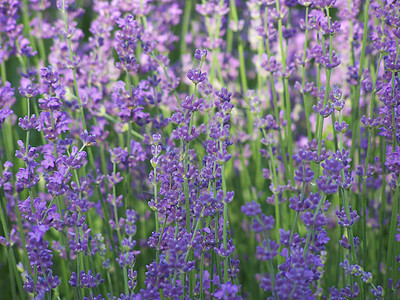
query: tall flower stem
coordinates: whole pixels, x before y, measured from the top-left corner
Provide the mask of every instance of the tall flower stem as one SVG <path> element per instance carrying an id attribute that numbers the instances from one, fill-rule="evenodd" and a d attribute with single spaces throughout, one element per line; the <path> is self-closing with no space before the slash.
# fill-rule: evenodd
<path id="1" fill-rule="evenodd" d="M 315 224 L 315 221 L 322 206 L 326 199 L 326 194 L 324 193 L 321 198 L 315 211 L 313 217 L 313 224 Z M 308 251 L 309 246 L 310 242 L 311 236 L 314 232 L 314 228 L 313 230 L 310 229 L 307 234 L 306 241 L 303 252 L 303 256 L 305 257 Z"/>
<path id="2" fill-rule="evenodd" d="M 358 81 L 355 94 L 353 107 L 355 111 L 352 111 L 352 117 L 353 115 L 352 122 L 353 122 L 352 127 L 352 140 L 350 153 L 350 157 L 352 157 L 352 165 L 354 166 L 356 162 L 355 156 L 355 152 L 357 148 L 357 137 L 359 129 L 359 107 L 360 103 L 361 83 L 361 79 L 363 67 L 364 67 L 365 59 L 366 40 L 368 33 L 368 21 L 369 17 L 368 15 L 370 3 L 370 0 L 366 0 L 364 7 L 364 15 L 363 13 L 364 21 L 363 34 L 361 52 L 359 67 L 358 74 Z"/>
<path id="3" fill-rule="evenodd" d="M 84 108 L 82 105 L 82 103 L 79 91 L 76 74 L 76 70 L 74 62 L 74 53 L 72 47 L 71 40 L 72 36 L 69 33 L 68 18 L 66 9 L 65 0 L 63 0 L 62 3 L 62 11 L 64 23 L 66 37 L 67 37 L 69 55 L 69 59 L 71 64 L 70 68 L 71 68 L 73 75 L 74 86 L 76 97 L 77 98 L 80 109 L 80 113 L 83 130 L 87 130 L 87 125 L 86 125 Z M 89 148 L 88 151 L 89 162 L 90 162 L 94 174 L 96 174 L 96 170 L 93 155 L 91 148 Z"/>
<path id="4" fill-rule="evenodd" d="M 395 105 L 393 105 L 392 108 L 392 150 L 394 153 L 395 147 L 397 144 L 397 126 L 395 116 L 396 115 L 395 110 Z M 394 99 L 395 87 L 395 72 L 396 71 L 392 70 L 391 82 L 392 90 L 392 95 Z M 400 39 L 396 38 L 396 46 L 395 61 L 394 65 L 396 66 L 397 65 L 399 50 L 399 40 Z"/>
<path id="5" fill-rule="evenodd" d="M 124 201 L 124 205 L 125 211 L 127 210 L 128 206 L 128 202 L 133 200 L 132 197 L 132 189 L 130 185 L 131 181 L 131 175 L 129 165 L 129 159 L 127 169 L 125 173 L 126 177 L 125 184 L 125 188 L 128 192 L 128 197 L 129 198 Z M 132 121 L 128 119 L 128 128 L 127 141 L 128 157 L 132 156 L 131 155 L 131 143 Z M 132 88 L 132 86 L 129 72 L 126 69 L 126 79 L 128 87 L 128 92 L 130 96 L 132 102 L 133 101 Z"/>
<path id="6" fill-rule="evenodd" d="M 182 140 L 182 145 L 186 146 L 185 147 L 184 158 L 184 189 L 185 199 L 186 221 L 186 229 L 189 234 L 192 232 L 191 221 L 190 205 L 189 184 L 189 178 L 187 177 L 188 173 L 189 163 L 189 150 L 190 142 L 186 142 Z M 193 270 L 189 274 L 189 297 L 193 297 L 194 288 L 195 282 L 195 275 Z M 190 132 L 193 125 L 194 117 L 194 112 L 190 112 L 189 131 Z M 197 83 L 195 86 L 193 94 L 195 100 L 197 91 Z M 190 251 L 190 259 L 194 259 L 194 255 L 193 251 Z M 201 70 L 201 64 L 199 68 Z"/>
<path id="7" fill-rule="evenodd" d="M 348 236 L 348 239 L 350 243 L 351 248 L 350 251 L 350 263 L 353 264 L 357 263 L 356 253 L 355 251 L 354 236 L 352 226 L 348 227 L 346 227 Z M 350 213 L 350 205 L 348 197 L 348 190 L 341 188 L 340 187 L 342 196 L 344 209 L 345 209 L 346 217 L 349 222 L 351 218 Z M 361 296 L 363 299 L 364 291 L 364 285 L 361 281 L 359 277 L 357 277 L 357 281 L 361 292 Z M 344 170 L 341 171 L 342 179 L 344 182 L 345 178 Z M 364 217 L 366 217 L 365 214 Z"/>
<path id="8" fill-rule="evenodd" d="M 268 152 L 270 157 L 270 161 L 272 170 L 272 178 L 274 186 L 274 189 L 278 189 L 278 180 L 276 168 L 275 163 L 275 157 L 272 148 L 272 144 L 268 145 Z M 277 193 L 276 195 L 274 190 L 275 205 L 275 218 L 276 238 L 280 237 L 279 236 L 279 229 L 281 228 L 280 219 L 280 215 L 281 215 L 279 199 Z M 265 129 L 262 130 L 264 138 L 267 139 L 267 134 L 265 130 Z M 278 256 L 278 264 L 280 264 L 281 260 L 280 256 Z"/>
<path id="9" fill-rule="evenodd" d="M 280 121 L 279 110 L 277 99 L 277 96 L 275 86 L 275 77 L 273 73 L 271 71 L 270 80 L 270 84 L 272 92 L 274 106 L 274 110 L 275 118 L 279 128 L 281 129 L 282 125 Z M 284 164 L 285 174 L 286 175 L 288 179 L 289 169 L 287 159 L 286 150 L 285 146 L 283 142 L 282 130 L 279 130 L 278 132 L 279 142 L 280 146 L 281 144 L 282 160 Z M 268 58 L 270 58 L 272 54 L 271 52 L 268 35 L 266 38 L 266 49 Z M 265 12 L 265 30 L 267 33 L 268 7 L 266 7 Z"/>
<path id="10" fill-rule="evenodd" d="M 20 275 L 19 277 L 19 272 L 17 268 L 16 261 L 13 249 L 11 245 L 8 247 L 9 263 L 11 268 L 12 268 L 19 292 L 21 297 L 25 294 L 24 290 L 22 286 L 22 281 Z M 7 241 L 7 242 L 11 244 L 10 237 L 9 238 L 8 228 L 6 220 L 3 209 L 2 201 L 0 201 L 0 218 L 1 224 L 3 228 L 4 234 Z"/>
<path id="11" fill-rule="evenodd" d="M 239 69 L 241 81 L 242 89 L 243 94 L 245 94 L 248 88 L 246 70 L 244 55 L 244 49 L 243 42 L 241 38 L 239 38 L 238 41 L 238 50 L 240 66 Z M 230 6 L 232 19 L 234 23 L 235 23 L 237 27 L 238 25 L 239 20 L 235 0 L 230 0 Z"/>
<path id="12" fill-rule="evenodd" d="M 181 29 L 181 35 L 180 50 L 180 54 L 182 55 L 186 53 L 187 48 L 186 37 L 189 27 L 189 23 L 192 6 L 192 1 L 187 1 L 185 4 L 183 19 L 183 23 Z"/>
<path id="13" fill-rule="evenodd" d="M 269 259 L 267 264 L 267 268 L 269 273 L 271 277 L 271 290 L 274 297 L 274 299 L 278 299 L 275 290 L 275 273 L 273 263 L 274 262 L 270 259 Z M 263 232 L 263 237 L 266 243 L 266 247 L 269 252 L 271 252 L 270 238 L 268 233 L 267 232 Z M 256 216 L 256 218 L 260 225 L 261 223 L 262 225 L 262 221 L 259 216 Z"/>
<path id="14" fill-rule="evenodd" d="M 209 81 L 212 83 L 214 82 L 215 74 L 215 69 L 217 69 L 218 77 L 218 79 L 222 85 L 223 83 L 223 79 L 219 62 L 217 60 L 217 55 L 219 52 L 219 47 L 217 47 L 213 49 L 212 54 L 212 62 L 210 70 L 210 77 Z M 213 43 L 219 38 L 220 34 L 221 24 L 221 20 L 222 16 L 217 14 L 216 19 L 216 28 L 214 29 L 211 28 L 209 20 L 209 17 L 207 17 L 206 22 L 209 37 L 211 42 Z M 224 0 L 220 0 L 220 6 L 224 5 Z"/>
<path id="15" fill-rule="evenodd" d="M 80 97 L 76 75 L 76 72 L 74 62 L 74 54 L 72 48 L 71 41 L 71 37 L 69 33 L 68 18 L 66 9 L 65 0 L 62 0 L 62 9 L 61 9 L 63 17 L 66 35 L 68 43 L 69 58 L 72 65 L 71 67 L 73 75 L 74 85 L 76 97 L 78 101 L 80 109 L 80 114 L 83 130 L 88 130 L 86 125 L 84 107 L 82 106 L 82 102 Z M 96 184 L 96 195 L 100 200 L 103 214 L 106 219 L 106 223 L 108 224 L 109 230 L 110 237 L 112 233 L 111 225 L 110 227 L 108 214 L 103 197 L 103 195 L 98 184 Z M 93 154 L 91 147 L 90 146 L 88 149 L 88 154 L 89 162 L 91 167 L 95 178 L 97 174 Z M 114 244 L 113 240 L 111 238 L 111 243 Z"/>
<path id="16" fill-rule="evenodd" d="M 299 213 L 300 212 L 296 211 L 292 226 L 291 233 L 290 231 L 289 246 L 289 256 L 290 254 L 290 250 L 292 241 L 295 231 L 297 224 Z M 302 188 L 299 201 L 302 203 L 305 196 L 306 183 L 307 182 L 303 181 Z M 303 177 L 305 177 L 305 167 L 303 163 Z"/>
<path id="17" fill-rule="evenodd" d="M 369 126 L 368 131 L 368 143 L 367 152 L 365 160 L 363 176 L 363 202 L 362 200 L 363 208 L 363 219 L 362 223 L 363 241 L 363 259 L 364 263 L 367 263 L 367 244 L 366 246 L 367 241 L 366 228 L 367 230 L 366 224 L 367 214 L 366 216 L 367 198 L 367 188 L 366 184 L 367 176 L 366 174 L 372 150 L 372 141 L 374 137 L 374 131 L 372 126 Z M 383 55 L 380 52 L 378 63 L 373 80 L 372 93 L 371 97 L 370 110 L 370 118 L 373 118 L 374 107 L 375 103 L 375 98 L 376 94 L 375 89 L 379 70 Z"/>
<path id="18" fill-rule="evenodd" d="M 396 270 L 394 259 L 394 247 L 396 231 L 397 220 L 399 205 L 400 180 L 400 175 L 399 175 L 396 183 L 396 187 L 395 194 L 393 199 L 391 217 L 389 233 L 388 242 L 387 258 L 385 278 L 384 282 L 384 286 L 388 286 L 389 274 L 393 280 Z M 390 268 L 392 269 L 390 273 Z"/>
<path id="19" fill-rule="evenodd" d="M 305 71 L 306 57 L 306 52 L 308 44 L 308 20 L 309 6 L 306 6 L 305 23 L 306 28 L 305 33 L 305 38 L 303 51 L 302 62 L 302 72 L 301 70 L 302 78 L 302 90 L 304 109 L 306 118 L 307 134 L 309 140 L 310 142 L 312 138 L 311 131 L 311 126 L 309 118 L 308 96 L 308 93 L 304 93 L 303 89 L 304 89 L 306 81 Z"/>
<path id="20" fill-rule="evenodd" d="M 293 143 L 291 123 L 291 106 L 290 99 L 288 82 L 288 78 L 283 74 L 282 79 L 284 87 L 284 101 L 285 115 L 287 123 L 287 136 L 286 145 L 288 149 L 289 161 L 289 173 L 288 178 L 290 178 L 292 183 L 294 183 L 294 177 L 293 156 L 292 158 L 293 150 Z M 276 8 L 278 15 L 279 13 L 278 22 L 279 42 L 282 61 L 282 66 L 283 72 L 286 72 L 286 64 L 287 64 L 283 42 L 282 18 L 280 8 L 279 0 L 275 0 Z"/>
<path id="21" fill-rule="evenodd" d="M 203 282 L 204 278 L 204 251 L 202 251 L 201 254 L 200 271 L 200 299 L 203 300 L 205 295 L 204 294 Z"/>
<path id="22" fill-rule="evenodd" d="M 325 107 L 327 103 L 330 90 L 331 69 L 325 68 L 326 82 L 323 107 Z M 318 145 L 318 155 L 322 154 L 321 153 L 322 137 L 322 132 L 324 121 L 324 120 L 323 116 L 319 124 Z M 331 64 L 332 60 L 332 49 L 333 45 L 332 40 L 332 34 L 330 34 L 329 37 L 329 61 Z M 331 27 L 329 9 L 330 8 L 326 8 L 326 12 L 328 21 L 328 26 L 330 30 Z M 326 39 L 322 38 L 322 44 L 323 54 L 326 55 L 325 52 L 325 40 Z M 317 176 L 315 177 L 318 177 L 320 168 L 318 168 Z M 334 135 L 336 135 L 336 131 L 334 129 Z"/>

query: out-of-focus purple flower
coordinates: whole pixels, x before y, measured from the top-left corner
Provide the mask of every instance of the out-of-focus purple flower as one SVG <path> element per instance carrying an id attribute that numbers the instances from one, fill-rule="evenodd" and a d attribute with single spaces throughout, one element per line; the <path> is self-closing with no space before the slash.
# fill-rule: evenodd
<path id="1" fill-rule="evenodd" d="M 217 299 L 229 300 L 233 299 L 231 300 L 241 299 L 241 297 L 239 296 L 237 296 L 237 294 L 240 290 L 240 285 L 238 286 L 235 285 L 230 282 L 228 282 L 221 284 L 221 285 L 212 295 L 213 297 Z"/>
<path id="2" fill-rule="evenodd" d="M 125 162 L 128 155 L 128 153 L 125 149 L 118 147 L 111 150 L 110 151 L 111 157 L 111 161 L 116 164 L 123 162 Z"/>
<path id="3" fill-rule="evenodd" d="M 261 214 L 261 209 L 260 204 L 255 201 L 251 202 L 250 202 L 245 205 L 244 204 L 241 208 L 242 213 L 243 213 L 248 216 L 251 217 Z"/>
<path id="4" fill-rule="evenodd" d="M 347 285 L 344 289 L 343 287 L 340 291 L 340 293 L 336 288 L 332 287 L 329 289 L 331 298 L 332 300 L 349 299 L 355 299 L 359 296 L 360 292 L 357 282 L 355 282 L 352 289 L 350 285 Z"/>
<path id="5" fill-rule="evenodd" d="M 263 129 L 268 132 L 268 131 L 273 130 L 279 130 L 279 127 L 276 122 L 273 116 L 272 115 L 268 115 L 265 117 L 256 119 L 254 123 L 254 126 L 262 130 Z"/>
<path id="6" fill-rule="evenodd" d="M 389 171 L 394 173 L 398 176 L 400 173 L 400 146 L 396 146 L 393 152 L 391 147 L 388 148 L 388 152 L 386 154 L 386 160 L 385 165 L 388 169 Z"/>
<path id="7" fill-rule="evenodd" d="M 281 70 L 282 67 L 276 60 L 273 56 L 269 58 L 268 57 L 265 53 L 262 54 L 261 63 L 261 67 L 265 69 L 267 71 L 273 73 L 275 73 Z"/>
<path id="8" fill-rule="evenodd" d="M 269 241 L 264 240 L 263 242 L 263 246 L 257 246 L 256 249 L 256 258 L 263 261 L 271 260 L 272 259 L 278 254 L 279 244 L 273 240 L 267 240 Z"/>
<path id="9" fill-rule="evenodd" d="M 3 86 L 0 87 L 0 129 L 6 118 L 13 114 L 13 111 L 9 108 L 14 104 L 15 100 L 14 93 L 14 88 L 11 87 L 11 83 L 7 82 L 5 82 Z M 0 78 L 0 80 L 0 85 L 2 82 Z"/>
<path id="10" fill-rule="evenodd" d="M 384 291 L 382 287 L 383 286 L 378 285 L 377 285 L 375 290 L 375 288 L 371 288 L 371 290 L 370 290 L 373 295 L 378 298 L 382 298 L 384 295 Z"/>
<path id="11" fill-rule="evenodd" d="M 257 218 L 253 219 L 253 223 L 252 228 L 255 232 L 260 232 L 267 231 L 271 230 L 274 226 L 275 220 L 273 217 L 274 216 L 267 216 L 263 214 L 261 216 L 261 224 L 260 222 Z"/>

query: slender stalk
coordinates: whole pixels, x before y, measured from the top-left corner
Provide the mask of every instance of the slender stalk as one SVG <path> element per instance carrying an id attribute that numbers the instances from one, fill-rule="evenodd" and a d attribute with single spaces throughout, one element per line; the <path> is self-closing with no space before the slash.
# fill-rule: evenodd
<path id="1" fill-rule="evenodd" d="M 320 200 L 316 209 L 314 213 L 313 219 L 313 223 L 315 223 L 316 217 L 317 219 L 318 214 L 321 209 L 322 204 L 325 202 L 326 198 L 326 194 L 324 193 Z M 315 231 L 310 229 L 307 234 L 306 241 L 306 243 L 304 247 L 303 254 L 304 258 L 306 256 L 310 242 L 311 236 L 314 232 Z"/>
<path id="2" fill-rule="evenodd" d="M 204 251 L 202 251 L 201 254 L 200 271 L 200 299 L 203 300 L 204 300 L 205 295 L 204 294 L 203 282 L 204 278 Z"/>
<path id="3" fill-rule="evenodd" d="M 311 141 L 312 137 L 311 132 L 311 126 L 309 118 L 309 114 L 308 99 L 308 94 L 303 91 L 304 87 L 305 89 L 306 75 L 305 77 L 306 52 L 308 44 L 308 20 L 309 6 L 306 6 L 305 23 L 306 28 L 305 33 L 305 39 L 303 51 L 302 62 L 302 92 L 304 107 L 306 119 L 307 133 L 308 140 Z"/>
<path id="4" fill-rule="evenodd" d="M 63 18 L 64 22 L 65 32 L 67 38 L 69 54 L 69 58 L 71 63 L 70 69 L 71 68 L 73 75 L 74 86 L 76 98 L 77 98 L 80 109 L 80 114 L 83 130 L 87 130 L 87 126 L 86 124 L 84 106 L 83 108 L 82 103 L 79 91 L 77 79 L 76 74 L 76 70 L 74 62 L 74 53 L 72 47 L 71 39 L 72 37 L 69 33 L 68 18 L 65 4 L 65 0 L 63 0 L 62 3 L 62 10 Z M 90 147 L 88 150 L 89 163 L 90 162 L 92 169 L 95 175 L 96 175 L 96 169 L 93 156 L 92 150 Z"/>
<path id="5" fill-rule="evenodd" d="M 325 90 L 323 107 L 325 107 L 327 103 L 330 90 L 331 69 L 325 68 L 326 80 L 326 85 Z M 324 118 L 321 118 L 321 120 L 319 124 L 318 147 L 318 155 L 322 154 L 321 153 L 322 135 L 322 131 L 324 122 Z M 329 38 L 329 58 L 330 64 L 332 61 L 332 49 L 333 45 L 332 40 L 332 36 L 330 33 Z M 326 10 L 328 22 L 328 26 L 330 30 L 331 27 L 329 9 L 328 7 Z M 326 39 L 322 38 L 322 47 L 324 55 L 325 55 L 325 40 Z"/>
<path id="6" fill-rule="evenodd" d="M 274 112 L 276 121 L 279 128 L 283 128 L 282 127 L 280 120 L 279 111 L 275 86 L 275 80 L 274 75 L 275 74 L 271 73 L 270 78 L 270 82 L 273 98 L 274 108 Z M 284 143 L 283 144 L 282 130 L 278 131 L 279 144 L 281 145 L 282 159 L 284 165 L 285 173 L 285 177 L 289 176 L 289 169 L 287 160 L 286 149 Z M 272 54 L 270 48 L 269 40 L 267 35 L 266 40 L 266 49 L 268 58 L 270 58 Z M 265 24 L 267 24 L 268 16 L 268 7 L 266 7 L 265 12 Z M 267 28 L 264 29 L 267 31 Z"/>
<path id="7" fill-rule="evenodd" d="M 14 270 L 13 274 L 17 283 L 17 285 L 21 298 L 25 294 L 24 290 L 22 286 L 22 281 L 17 268 L 14 252 L 11 245 L 8 248 L 9 261 L 10 267 Z M 6 221 L 5 215 L 3 209 L 2 201 L 0 201 L 0 221 L 3 228 L 4 234 L 6 239 L 10 244 L 10 239 L 8 231 L 8 227 Z"/>
<path id="8" fill-rule="evenodd" d="M 400 176 L 398 176 L 395 193 L 393 200 L 390 225 L 388 241 L 387 260 L 386 267 L 386 271 L 385 275 L 384 286 L 388 286 L 389 274 L 393 278 L 396 271 L 394 260 L 394 247 L 396 231 L 397 222 L 397 218 L 399 206 L 400 179 Z M 390 273 L 390 269 L 392 269 L 391 271 Z"/>
<path id="9" fill-rule="evenodd" d="M 363 208 L 363 221 L 362 225 L 363 239 L 362 243 L 363 247 L 363 260 L 365 264 L 368 262 L 367 257 L 367 239 L 366 232 L 367 228 L 366 223 L 367 215 L 366 217 L 367 197 L 367 188 L 366 184 L 367 176 L 366 174 L 371 154 L 372 150 L 372 140 L 374 136 L 374 132 L 373 127 L 370 126 L 368 129 L 368 144 L 366 157 L 364 166 L 363 183 L 363 202 L 362 200 Z M 373 118 L 373 114 L 376 94 L 375 91 L 376 84 L 379 70 L 382 59 L 382 53 L 380 53 L 378 63 L 373 80 L 373 84 L 372 91 L 370 109 L 370 118 Z"/>
<path id="10" fill-rule="evenodd" d="M 352 116 L 353 116 L 352 120 L 353 124 L 352 129 L 352 140 L 350 152 L 350 157 L 352 157 L 352 167 L 356 164 L 355 152 L 357 148 L 357 138 L 359 127 L 359 107 L 360 103 L 361 81 L 362 71 L 364 66 L 365 58 L 366 40 L 368 33 L 368 21 L 369 17 L 368 15 L 370 3 L 370 0 L 366 0 L 364 7 L 364 22 L 362 43 L 360 60 L 358 74 L 358 81 L 355 94 L 353 108 L 354 106 L 354 111 L 352 111 Z"/>
<path id="11" fill-rule="evenodd" d="M 300 212 L 296 211 L 294 219 L 292 226 L 292 228 L 289 240 L 289 255 L 290 257 L 290 252 L 291 244 L 294 234 L 296 226 L 297 226 L 297 222 L 299 213 Z M 302 203 L 305 196 L 305 192 L 306 184 L 304 180 L 302 186 L 302 191 L 300 195 L 300 199 L 299 199 L 301 203 Z M 305 175 L 305 167 L 303 163 L 303 178 Z"/>
<path id="12" fill-rule="evenodd" d="M 126 211 L 127 207 L 128 202 L 132 197 L 132 188 L 128 187 L 131 180 L 130 171 L 129 173 L 129 168 L 128 166 L 126 174 L 127 176 L 127 180 L 125 180 L 125 187 L 128 191 L 128 201 L 125 201 L 125 209 Z M 132 151 L 131 150 L 131 135 L 132 129 L 131 131 L 132 123 L 130 119 L 128 122 L 128 133 L 127 140 L 128 156 L 130 156 Z M 126 79 L 128 83 L 128 91 L 130 95 L 131 99 L 131 101 L 133 101 L 132 92 L 132 86 L 130 78 L 130 76 L 127 70 L 126 71 Z"/>
<path id="13" fill-rule="evenodd" d="M 294 183 L 294 178 L 293 155 L 293 144 L 291 120 L 291 106 L 290 99 L 288 82 L 288 78 L 282 75 L 282 79 L 284 87 L 284 103 L 285 115 L 287 123 L 287 139 L 286 144 L 288 149 L 289 161 L 289 172 L 288 176 L 291 180 L 292 183 Z M 279 0 L 276 0 L 276 10 L 279 15 L 278 22 L 279 42 L 282 61 L 282 66 L 283 72 L 286 72 L 286 62 L 287 64 L 283 42 L 282 18 L 280 15 L 281 14 Z"/>
<path id="14" fill-rule="evenodd" d="M 185 54 L 187 51 L 186 37 L 189 27 L 189 23 L 192 6 L 192 1 L 187 1 L 185 4 L 185 6 L 183 18 L 183 23 L 181 29 L 181 34 L 180 51 L 181 55 Z"/>
<path id="15" fill-rule="evenodd" d="M 392 107 L 392 150 L 394 153 L 395 147 L 397 144 L 397 128 L 395 116 L 396 115 L 394 105 Z M 392 95 L 394 98 L 395 88 L 395 71 L 392 71 L 391 85 L 392 87 Z M 400 39 L 396 38 L 396 46 L 395 61 L 395 65 L 397 65 L 397 61 L 399 52 L 399 40 Z"/>
<path id="16" fill-rule="evenodd" d="M 240 66 L 239 69 L 242 87 L 242 93 L 245 94 L 248 88 L 246 70 L 244 55 L 244 49 L 243 42 L 241 38 L 239 38 L 238 41 L 238 50 Z M 232 18 L 236 25 L 237 27 L 238 25 L 238 21 L 239 21 L 237 9 L 235 0 L 230 0 L 230 4 L 231 14 Z"/>

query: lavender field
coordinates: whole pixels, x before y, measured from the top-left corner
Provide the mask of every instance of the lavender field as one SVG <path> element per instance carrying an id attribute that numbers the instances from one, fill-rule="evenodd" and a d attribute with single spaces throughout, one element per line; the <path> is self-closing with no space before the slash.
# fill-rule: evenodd
<path id="1" fill-rule="evenodd" d="M 0 0 L 0 299 L 400 299 L 400 0 L 180 0 Z"/>

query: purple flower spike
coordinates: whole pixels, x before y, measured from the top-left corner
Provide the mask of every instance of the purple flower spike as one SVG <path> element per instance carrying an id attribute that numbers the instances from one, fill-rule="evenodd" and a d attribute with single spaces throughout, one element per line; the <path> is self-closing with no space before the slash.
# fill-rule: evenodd
<path id="1" fill-rule="evenodd" d="M 22 96 L 28 98 L 32 98 L 38 95 L 39 93 L 38 87 L 34 85 L 30 84 L 28 84 L 25 88 L 21 87 L 20 86 L 19 91 L 21 95 Z"/>
<path id="2" fill-rule="evenodd" d="M 329 116 L 334 112 L 335 108 L 330 105 L 329 103 L 324 106 L 323 101 L 319 101 L 318 104 L 313 106 L 313 110 L 321 115 L 323 118 L 327 118 Z"/>
<path id="3" fill-rule="evenodd" d="M 83 144 L 88 147 L 93 146 L 96 144 L 96 135 L 90 135 L 87 130 L 84 130 L 80 137 Z"/>
<path id="4" fill-rule="evenodd" d="M 196 85 L 204 81 L 207 77 L 207 73 L 203 72 L 202 73 L 200 69 L 196 69 L 194 70 L 190 69 L 187 74 L 187 78 L 193 82 Z"/>
<path id="5" fill-rule="evenodd" d="M 202 98 L 194 100 L 194 95 L 190 95 L 192 96 L 187 96 L 181 103 L 182 108 L 192 111 L 198 111 L 202 106 L 204 101 Z"/>
<path id="6" fill-rule="evenodd" d="M 335 131 L 337 131 L 339 133 L 343 133 L 347 131 L 349 127 L 349 125 L 344 121 L 342 121 L 342 123 L 337 122 L 339 121 L 335 121 L 334 127 Z"/>
<path id="7" fill-rule="evenodd" d="M 299 170 L 296 170 L 294 179 L 300 182 L 305 182 L 307 183 L 312 181 L 314 177 L 314 173 L 309 166 L 305 168 L 303 165 L 299 167 Z"/>
<path id="8" fill-rule="evenodd" d="M 261 214 L 261 209 L 260 204 L 255 201 L 248 203 L 247 204 L 242 206 L 241 209 L 242 213 L 243 213 L 248 216 L 251 217 Z"/>
<path id="9" fill-rule="evenodd" d="M 324 176 L 320 176 L 319 179 L 316 180 L 317 185 L 319 190 L 327 194 L 334 194 L 337 192 L 338 186 L 333 179 L 329 178 L 329 179 Z"/>
<path id="10" fill-rule="evenodd" d="M 207 54 L 207 50 L 202 50 L 196 49 L 194 54 L 195 58 L 199 61 L 204 61 L 206 58 Z"/>
<path id="11" fill-rule="evenodd" d="M 343 226 L 344 227 L 350 227 L 356 223 L 358 221 L 359 217 L 356 210 L 352 210 L 351 205 L 349 208 L 350 212 L 350 215 L 348 219 L 346 212 L 343 206 L 340 211 L 338 210 L 337 209 L 336 214 L 339 220 L 338 221 L 339 225 Z"/>
<path id="12" fill-rule="evenodd" d="M 212 296 L 217 299 L 229 300 L 242 299 L 236 295 L 238 293 L 240 289 L 240 285 L 238 286 L 235 285 L 230 282 L 225 282 L 227 283 L 221 284 L 220 288 L 213 293 Z"/>
<path id="13" fill-rule="evenodd" d="M 230 240 L 227 244 L 227 249 L 225 249 L 223 244 L 221 243 L 219 247 L 220 248 L 214 247 L 214 250 L 216 253 L 218 255 L 225 258 L 225 257 L 229 257 L 235 250 L 235 245 L 232 243 L 234 242 Z"/>

